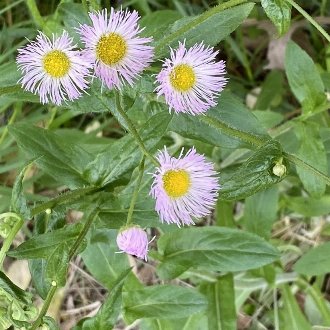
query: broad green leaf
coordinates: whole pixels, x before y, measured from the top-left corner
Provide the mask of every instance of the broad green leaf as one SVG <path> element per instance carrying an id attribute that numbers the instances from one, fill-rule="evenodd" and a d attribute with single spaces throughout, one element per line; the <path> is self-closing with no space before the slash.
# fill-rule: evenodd
<path id="1" fill-rule="evenodd" d="M 279 257 L 278 251 L 264 240 L 258 236 L 236 229 L 216 227 L 203 227 L 199 228 L 192 228 L 182 229 L 163 235 L 158 241 L 158 250 L 162 257 L 161 262 L 158 267 L 158 274 L 163 278 L 173 278 L 178 276 L 190 268 L 201 268 L 205 267 L 209 270 L 227 272 L 241 271 L 260 267 L 267 264 L 271 263 Z"/>
<path id="2" fill-rule="evenodd" d="M 219 198 L 223 200 L 239 200 L 251 195 L 263 189 L 265 189 L 281 181 L 285 176 L 280 177 L 275 175 L 272 171 L 275 164 L 282 159 L 282 149 L 280 144 L 276 140 L 272 140 L 258 148 L 254 154 L 246 160 L 243 164 L 233 171 L 229 177 L 223 179 L 222 188 L 220 192 Z"/>
<path id="3" fill-rule="evenodd" d="M 91 318 L 85 319 L 79 323 L 79 327 L 78 327 L 73 330 L 77 330 L 79 329 L 83 330 L 106 329 L 113 329 L 115 325 L 120 312 L 120 310 L 122 299 L 122 291 L 124 283 L 131 271 L 130 268 L 122 272 L 113 284 L 113 285 L 107 298 L 96 315 Z"/>
<path id="4" fill-rule="evenodd" d="M 284 76 L 281 71 L 273 70 L 267 76 L 262 86 L 262 88 L 257 100 L 256 105 L 255 103 L 254 109 L 259 110 L 266 110 L 280 103 L 282 98 L 284 81 Z M 278 113 L 275 114 L 279 115 Z"/>
<path id="5" fill-rule="evenodd" d="M 281 311 L 282 321 L 280 325 L 280 329 L 287 330 L 299 329 L 300 330 L 311 330 L 312 328 L 308 323 L 299 306 L 295 297 L 292 293 L 289 285 L 283 285 L 281 291 L 284 304 L 283 308 Z"/>
<path id="6" fill-rule="evenodd" d="M 131 323 L 137 319 L 142 318 L 149 318 L 172 319 L 185 317 L 203 310 L 207 308 L 207 299 L 195 289 L 187 288 L 179 286 L 169 285 L 154 285 L 138 290 L 123 292 L 123 303 L 124 317 L 127 322 Z"/>
<path id="7" fill-rule="evenodd" d="M 247 198 L 245 203 L 244 214 L 245 227 L 249 231 L 265 238 L 268 239 L 271 233 L 272 224 L 273 224 L 277 217 L 278 201 L 279 197 L 279 193 L 277 187 L 272 187 L 266 190 L 261 191 Z"/>
<path id="8" fill-rule="evenodd" d="M 71 188 L 74 188 L 86 186 L 88 182 L 84 180 L 82 174 L 88 162 L 91 161 L 92 157 L 88 152 L 77 145 L 70 143 L 57 134 L 45 129 L 35 127 L 25 123 L 20 123 L 10 126 L 9 127 L 9 131 L 13 136 L 21 148 L 32 158 L 36 158 L 35 163 L 47 173 L 62 183 L 67 185 Z"/>
<path id="9" fill-rule="evenodd" d="M 326 173 L 328 168 L 327 164 L 327 160 L 326 153 L 323 143 L 319 135 L 319 126 L 313 123 L 299 123 L 296 130 L 297 136 L 300 142 L 300 146 L 297 153 L 300 159 L 309 164 L 312 164 L 315 168 L 324 173 Z M 301 167 L 297 166 L 297 172 L 303 184 L 305 189 L 314 197 L 319 197 L 323 195 L 326 187 L 326 183 L 320 178 L 309 171 Z"/>
<path id="10" fill-rule="evenodd" d="M 168 30 L 169 26 L 182 17 L 181 14 L 174 10 L 160 10 L 151 13 L 142 17 L 139 23 L 144 29 L 142 33 L 144 36 L 148 37 L 152 36 L 154 40 L 158 40 L 164 36 L 164 31 Z"/>
<path id="11" fill-rule="evenodd" d="M 250 13 L 254 5 L 253 3 L 248 3 L 224 10 L 225 5 L 219 5 L 214 7 L 195 17 L 186 17 L 179 20 L 170 27 L 169 32 L 161 39 L 156 42 L 155 52 L 157 59 L 169 52 L 169 46 L 174 47 L 178 47 L 178 41 L 186 40 L 186 46 L 190 47 L 196 43 L 203 40 L 205 44 L 213 46 L 217 44 L 237 28 Z"/>
<path id="12" fill-rule="evenodd" d="M 42 321 L 44 322 L 42 323 L 47 325 L 49 330 L 60 330 L 60 329 L 58 325 L 54 319 L 49 316 L 44 316 Z"/>
<path id="13" fill-rule="evenodd" d="M 140 161 L 142 156 L 140 149 L 132 136 L 129 134 L 115 142 L 105 151 L 97 155 L 95 159 L 86 166 L 84 173 L 84 177 L 89 181 L 99 185 L 104 185 L 119 179 L 120 176 L 136 167 Z M 148 150 L 154 149 L 157 144 L 165 133 L 171 117 L 168 113 L 164 112 L 155 115 L 143 125 L 139 132 L 140 135 L 145 145 Z"/>
<path id="14" fill-rule="evenodd" d="M 70 248 L 65 242 L 60 244 L 54 249 L 52 254 L 48 257 L 48 261 L 46 269 L 46 277 L 50 283 L 53 281 L 55 281 L 59 287 L 63 286 L 65 285 L 68 266 L 69 264 L 69 252 Z"/>
<path id="15" fill-rule="evenodd" d="M 6 254 L 12 257 L 20 259 L 30 259 L 45 258 L 49 257 L 57 246 L 65 242 L 69 244 L 73 244 L 73 241 L 77 238 L 83 227 L 82 223 L 76 223 L 78 224 L 68 225 L 63 228 L 42 234 L 33 237 L 23 243 L 13 250 L 10 251 Z"/>
<path id="16" fill-rule="evenodd" d="M 95 278 L 107 288 L 110 289 L 114 286 L 120 275 L 129 268 L 128 260 L 125 254 L 121 253 L 115 253 L 119 251 L 116 242 L 117 230 L 99 229 L 93 232 L 89 243 L 86 248 L 81 254 L 84 262 L 88 269 Z"/>
<path id="17" fill-rule="evenodd" d="M 11 202 L 11 209 L 15 212 L 19 214 L 27 220 L 29 219 L 30 215 L 30 211 L 27 205 L 27 203 L 23 190 L 23 182 L 24 176 L 31 163 L 30 161 L 29 164 L 28 164 L 24 167 L 16 178 L 13 186 Z"/>
<path id="18" fill-rule="evenodd" d="M 316 216 L 326 215 L 330 213 L 330 195 L 325 195 L 319 198 L 307 197 L 303 197 L 283 196 L 284 198 L 285 204 L 287 208 L 302 215 L 309 217 Z"/>
<path id="19" fill-rule="evenodd" d="M 256 117 L 246 108 L 238 98 L 228 91 L 223 91 L 219 97 L 217 106 L 211 109 L 207 112 L 206 116 L 218 119 L 230 127 L 253 135 L 265 139 L 269 138 L 265 129 L 260 124 Z M 238 137 L 229 136 L 224 132 L 208 125 L 208 124 L 200 120 L 199 116 L 191 116 L 183 114 L 173 116 L 169 129 L 185 137 L 191 138 L 217 146 L 229 148 L 234 148 L 248 146 L 245 142 L 240 140 Z"/>
<path id="20" fill-rule="evenodd" d="M 208 319 L 208 329 L 217 330 L 236 330 L 237 322 L 236 318 L 235 301 L 235 295 L 233 278 L 232 274 L 229 273 L 219 278 L 216 283 L 206 283 L 201 285 L 200 290 L 203 294 L 205 294 L 208 300 L 208 307 L 207 311 Z"/>
<path id="21" fill-rule="evenodd" d="M 291 4 L 284 0 L 261 0 L 261 4 L 266 14 L 276 27 L 279 35 L 281 36 L 286 33 L 290 25 L 291 15 Z"/>
<path id="22" fill-rule="evenodd" d="M 298 46 L 298 45 L 291 41 L 287 44 L 285 59 L 285 69 L 291 90 L 303 107 L 303 112 L 306 113 L 314 111 L 316 107 L 325 102 L 326 98 L 324 91 L 324 86 L 320 75 L 313 61 L 307 53 Z"/>
<path id="23" fill-rule="evenodd" d="M 330 251 L 330 241 L 321 245 L 311 249 L 299 259 L 297 263 L 293 266 L 295 271 L 301 274 L 310 276 L 315 275 L 320 275 L 325 274 L 329 272 L 330 262 L 330 257 L 329 259 Z"/>
<path id="24" fill-rule="evenodd" d="M 28 260 L 29 264 L 29 269 L 31 274 L 32 282 L 34 288 L 37 292 L 41 298 L 45 300 L 49 290 L 50 290 L 51 285 L 50 283 L 46 278 L 47 259 L 30 259 Z"/>

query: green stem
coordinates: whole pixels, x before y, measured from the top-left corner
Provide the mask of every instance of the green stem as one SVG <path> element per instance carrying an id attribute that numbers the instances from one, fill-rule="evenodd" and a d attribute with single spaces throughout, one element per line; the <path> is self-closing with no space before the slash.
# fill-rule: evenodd
<path id="1" fill-rule="evenodd" d="M 10 247 L 17 233 L 21 228 L 23 224 L 23 221 L 20 216 L 19 216 L 15 213 L 8 212 L 1 215 L 1 218 L 6 217 L 13 217 L 17 219 L 8 236 L 4 241 L 2 247 L 0 251 L 0 269 L 2 269 L 3 262 L 5 258 L 6 254 Z"/>
<path id="2" fill-rule="evenodd" d="M 94 221 L 98 215 L 99 211 L 98 207 L 97 209 L 92 212 L 87 219 L 87 220 L 83 228 L 74 244 L 70 250 L 69 255 L 69 259 L 70 261 L 77 251 L 82 241 L 85 237 L 89 229 Z"/>
<path id="3" fill-rule="evenodd" d="M 248 133 L 238 130 L 229 126 L 225 123 L 215 118 L 202 115 L 198 117 L 202 121 L 220 130 L 224 133 L 232 137 L 234 137 L 251 145 L 259 147 L 263 145 L 266 141 L 266 140 Z"/>
<path id="4" fill-rule="evenodd" d="M 40 13 L 36 4 L 35 0 L 26 0 L 26 3 L 32 17 L 35 23 L 38 27 L 43 28 L 44 26 L 44 21 Z"/>
<path id="5" fill-rule="evenodd" d="M 54 295 L 57 289 L 57 287 L 56 282 L 54 286 L 52 282 L 52 286 L 48 293 L 44 303 L 40 312 L 37 318 L 32 325 L 30 329 L 31 330 L 35 330 L 39 327 L 42 322 L 42 320 L 45 315 L 46 314 Z"/>
<path id="6" fill-rule="evenodd" d="M 83 228 L 73 246 L 70 250 L 69 255 L 69 259 L 70 261 L 77 251 L 81 243 L 85 237 L 93 222 L 96 218 L 99 212 L 99 209 L 95 209 L 89 216 Z M 48 293 L 44 303 L 40 312 L 37 318 L 32 325 L 30 329 L 30 330 L 34 330 L 38 328 L 39 327 L 41 323 L 43 318 L 47 312 L 47 311 L 54 296 L 57 288 L 57 283 L 53 280 L 52 285 L 52 286 Z"/>
<path id="7" fill-rule="evenodd" d="M 321 25 L 316 22 L 310 15 L 293 0 L 287 0 L 288 4 L 289 3 L 302 15 L 321 33 L 327 40 L 329 43 L 330 41 L 330 37 L 328 33 L 323 29 Z"/>
<path id="8" fill-rule="evenodd" d="M 15 85 L 3 87 L 0 88 L 0 96 L 6 94 L 8 94 L 18 92 L 22 90 L 21 85 L 17 84 L 18 85 Z"/>
<path id="9" fill-rule="evenodd" d="M 156 160 L 154 156 L 150 154 L 148 150 L 146 148 L 134 124 L 123 109 L 121 105 L 119 94 L 120 93 L 116 93 L 116 102 L 117 110 L 123 118 L 124 119 L 126 123 L 130 133 L 132 134 L 136 141 L 139 146 L 143 152 L 153 163 L 157 168 L 159 165 L 158 161 Z"/>
<path id="10" fill-rule="evenodd" d="M 230 8 L 250 1 L 246 0 L 231 0 L 219 5 L 212 8 L 208 10 L 190 22 L 186 24 L 173 33 L 166 37 L 155 47 L 155 51 L 156 57 L 159 55 L 163 48 L 170 45 L 174 41 L 179 38 L 185 33 L 197 25 L 202 23 L 212 16 L 220 12 Z"/>
<path id="11" fill-rule="evenodd" d="M 134 207 L 138 196 L 139 190 L 141 183 L 144 171 L 145 156 L 143 156 L 142 160 L 139 166 L 139 174 L 137 182 L 135 187 L 134 190 L 131 201 L 127 217 L 126 225 L 128 225 L 132 222 L 132 218 L 134 210 Z"/>
<path id="12" fill-rule="evenodd" d="M 203 116 L 199 116 L 199 119 L 204 122 L 222 131 L 223 133 L 233 137 L 235 137 L 251 145 L 258 147 L 262 146 L 267 140 L 260 137 L 255 136 L 249 133 L 238 130 L 229 126 L 225 123 L 215 118 L 211 117 Z M 305 169 L 311 172 L 315 175 L 323 179 L 326 183 L 326 184 L 330 186 L 330 177 L 316 169 L 316 168 L 306 163 L 298 157 L 289 153 L 283 152 L 284 157 L 297 166 L 303 167 Z"/>
<path id="13" fill-rule="evenodd" d="M 22 107 L 22 103 L 18 102 L 20 103 L 16 103 L 14 107 L 14 111 L 9 121 L 7 126 L 5 127 L 3 132 L 0 138 L 0 144 L 2 144 L 8 133 L 8 125 L 10 125 L 14 122 L 16 118 L 18 113 L 21 111 Z"/>
<path id="14" fill-rule="evenodd" d="M 88 194 L 92 192 L 95 192 L 102 189 L 103 188 L 93 187 L 87 187 L 89 188 L 84 188 L 75 190 L 71 192 L 64 194 L 54 198 L 35 207 L 31 210 L 31 216 L 34 216 L 48 209 L 53 209 L 56 205 L 68 203 L 78 199 L 83 196 Z"/>
<path id="15" fill-rule="evenodd" d="M 90 9 L 95 10 L 99 10 L 100 8 L 100 7 L 97 0 L 89 0 L 90 4 Z"/>
<path id="16" fill-rule="evenodd" d="M 297 282 L 298 286 L 299 286 L 303 289 L 305 293 L 310 294 L 318 308 L 322 316 L 324 322 L 323 326 L 330 326 L 330 312 L 324 298 L 321 293 L 317 288 L 310 285 L 304 280 L 298 277 Z"/>
<path id="17" fill-rule="evenodd" d="M 321 178 L 325 181 L 327 185 L 330 185 L 330 177 L 329 177 L 325 174 L 321 172 L 314 167 L 305 162 L 296 156 L 295 155 L 284 152 L 283 153 L 283 154 L 288 160 L 296 165 L 301 167 L 309 171 L 314 173 L 315 175 L 320 177 Z"/>

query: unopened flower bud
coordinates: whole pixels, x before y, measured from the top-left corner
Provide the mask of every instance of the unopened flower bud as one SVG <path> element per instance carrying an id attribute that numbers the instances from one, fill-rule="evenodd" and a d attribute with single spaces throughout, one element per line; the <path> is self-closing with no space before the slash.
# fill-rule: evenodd
<path id="1" fill-rule="evenodd" d="M 148 238 L 146 232 L 138 226 L 133 226 L 122 230 L 118 233 L 117 240 L 117 244 L 120 250 L 128 254 L 133 255 L 141 259 L 147 260 L 148 247 L 149 241 L 148 243 Z"/>
<path id="2" fill-rule="evenodd" d="M 283 162 L 281 161 L 279 162 L 277 162 L 274 166 L 272 170 L 273 174 L 279 177 L 281 177 L 285 175 L 287 170 L 285 165 L 281 163 Z"/>

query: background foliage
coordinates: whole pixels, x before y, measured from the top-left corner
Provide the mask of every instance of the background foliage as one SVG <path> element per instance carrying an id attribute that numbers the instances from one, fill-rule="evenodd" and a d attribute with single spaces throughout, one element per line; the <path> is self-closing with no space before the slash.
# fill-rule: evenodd
<path id="1" fill-rule="evenodd" d="M 329 291 L 329 258 L 330 166 L 329 91 L 330 87 L 329 34 L 319 26 L 329 24 L 329 1 L 263 0 L 259 1 L 235 0 L 226 1 L 134 0 L 122 2 L 111 1 L 111 5 L 137 9 L 142 17 L 143 35 L 154 37 L 155 61 L 133 88 L 125 87 L 121 104 L 129 121 L 119 113 L 113 91 L 100 90 L 100 82 L 94 81 L 89 94 L 76 101 L 60 107 L 40 105 L 37 96 L 23 91 L 17 83 L 20 76 L 15 63 L 17 49 L 33 39 L 39 29 L 49 35 L 65 28 L 80 43 L 73 28 L 88 21 L 87 11 L 110 6 L 110 1 L 72 1 L 0 0 L 0 117 L 2 124 L 0 131 L 0 233 L 3 238 L 0 260 L 0 329 L 36 328 L 42 324 L 51 329 L 109 329 L 113 328 L 168 329 L 286 329 L 290 330 L 323 329 L 330 327 Z M 147 161 L 133 217 L 135 223 L 147 228 L 150 237 L 155 236 L 148 263 L 117 253 L 115 238 L 120 227 L 125 224 L 143 150 L 131 130 L 129 122 L 133 122 L 146 150 L 152 153 L 166 144 L 173 155 L 183 147 L 194 146 L 214 162 L 219 173 L 222 187 L 215 213 L 190 229 L 161 224 L 148 194 L 154 165 Z M 167 106 L 154 95 L 153 74 L 159 71 L 162 58 L 184 38 L 188 47 L 202 40 L 220 50 L 219 59 L 226 59 L 229 85 L 219 98 L 219 103 L 204 116 L 170 115 Z M 44 316 L 48 308 L 51 316 Z"/>

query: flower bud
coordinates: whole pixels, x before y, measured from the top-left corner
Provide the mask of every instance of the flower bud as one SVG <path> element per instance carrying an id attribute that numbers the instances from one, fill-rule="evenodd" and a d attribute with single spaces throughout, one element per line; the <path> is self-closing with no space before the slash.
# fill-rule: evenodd
<path id="1" fill-rule="evenodd" d="M 281 177 L 285 175 L 287 170 L 285 165 L 283 164 L 282 163 L 282 158 L 280 161 L 275 164 L 272 170 L 273 174 L 279 177 Z"/>
<path id="2" fill-rule="evenodd" d="M 118 233 L 117 240 L 117 244 L 120 250 L 128 254 L 133 255 L 141 259 L 147 260 L 148 246 L 148 238 L 146 232 L 138 226 L 127 227 L 123 229 Z"/>

